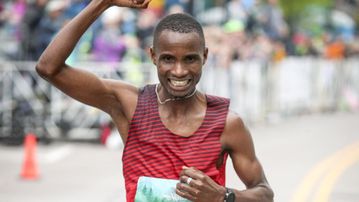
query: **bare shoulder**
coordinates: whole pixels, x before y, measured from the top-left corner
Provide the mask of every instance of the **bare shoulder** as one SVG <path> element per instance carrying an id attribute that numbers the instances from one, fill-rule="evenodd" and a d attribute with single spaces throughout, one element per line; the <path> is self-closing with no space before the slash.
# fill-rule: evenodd
<path id="1" fill-rule="evenodd" d="M 231 130 L 226 132 L 229 132 L 233 130 L 231 129 L 244 129 L 245 127 L 244 123 L 241 117 L 237 113 L 230 110 L 228 113 L 226 121 L 225 130 Z"/>
<path id="2" fill-rule="evenodd" d="M 138 94 L 139 88 L 131 84 L 120 80 L 110 79 L 101 79 L 108 85 L 106 86 L 110 87 L 113 92 L 121 96 L 123 95 L 134 96 L 138 96 Z"/>
<path id="3" fill-rule="evenodd" d="M 242 135 L 247 130 L 245 125 L 241 117 L 236 113 L 232 111 L 229 111 L 227 117 L 223 135 L 227 136 L 228 137 L 238 137 Z"/>
<path id="4" fill-rule="evenodd" d="M 252 139 L 249 131 L 242 119 L 238 114 L 230 110 L 227 116 L 225 127 L 221 138 L 221 142 L 224 147 L 230 150 L 234 150 L 247 147 L 249 146 L 252 147 Z"/>
<path id="5" fill-rule="evenodd" d="M 111 93 L 110 93 L 113 97 L 113 101 L 114 103 L 110 106 L 108 107 L 112 107 L 108 111 L 111 116 L 117 116 L 120 112 L 120 114 L 125 116 L 128 120 L 131 120 L 137 105 L 137 101 L 139 93 L 139 88 L 131 84 L 122 81 L 110 79 L 102 79 L 105 84 L 105 85 Z"/>

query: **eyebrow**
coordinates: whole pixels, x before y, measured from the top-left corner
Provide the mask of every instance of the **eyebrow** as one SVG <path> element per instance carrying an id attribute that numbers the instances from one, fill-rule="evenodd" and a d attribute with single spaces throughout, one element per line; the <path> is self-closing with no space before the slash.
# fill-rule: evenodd
<path id="1" fill-rule="evenodd" d="M 174 55 L 169 53 L 162 53 L 158 56 L 161 57 L 159 58 L 167 56 L 168 58 L 168 56 L 173 57 L 174 57 Z"/>
<path id="2" fill-rule="evenodd" d="M 196 52 L 192 52 L 194 53 L 189 53 L 185 55 L 187 56 L 199 56 L 200 54 Z"/>
<path id="3" fill-rule="evenodd" d="M 187 54 L 183 57 L 198 57 L 199 59 L 200 55 L 201 54 L 195 53 L 191 53 Z"/>

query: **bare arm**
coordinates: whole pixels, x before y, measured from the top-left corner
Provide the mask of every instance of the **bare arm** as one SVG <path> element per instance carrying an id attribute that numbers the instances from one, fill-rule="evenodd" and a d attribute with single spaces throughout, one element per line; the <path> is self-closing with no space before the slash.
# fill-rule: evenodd
<path id="1" fill-rule="evenodd" d="M 43 53 L 40 58 L 36 67 L 37 72 L 45 79 L 64 92 L 75 99 L 87 104 L 98 108 L 111 114 L 113 109 L 119 109 L 124 116 L 129 120 L 133 109 L 133 101 L 136 101 L 137 95 L 137 89 L 134 87 L 123 82 L 101 79 L 91 73 L 68 66 L 65 61 L 71 53 L 79 40 L 84 33 L 95 20 L 108 8 L 112 6 L 117 6 L 139 8 L 146 8 L 150 0 L 138 4 L 129 0 L 92 0 L 88 6 L 83 10 L 73 19 L 61 29 Z"/>
<path id="2" fill-rule="evenodd" d="M 249 132 L 245 127 L 241 119 L 236 115 L 232 113 L 229 113 L 224 131 L 221 137 L 221 144 L 229 153 L 233 162 L 234 169 L 239 177 L 246 186 L 246 190 L 239 190 L 231 189 L 235 192 L 236 202 L 272 202 L 274 195 L 265 177 L 264 172 L 255 154 L 253 143 Z M 196 168 L 192 167 L 188 168 L 184 167 L 180 174 L 180 181 L 177 185 L 176 193 L 181 196 L 195 202 L 205 202 L 209 201 L 218 202 L 223 202 L 225 197 L 226 188 L 218 184 L 206 174 Z M 186 183 L 189 177 L 192 178 L 191 183 Z"/>
<path id="3" fill-rule="evenodd" d="M 236 197 L 235 201 L 258 202 L 269 202 L 273 201 L 274 194 L 267 181 L 262 167 L 256 156 L 252 139 L 250 134 L 243 122 L 236 114 L 230 113 L 227 119 L 227 124 L 222 139 L 223 145 L 229 149 L 229 153 L 233 162 L 234 168 L 237 174 L 246 186 L 246 190 L 238 191 L 240 190 L 234 190 Z"/>

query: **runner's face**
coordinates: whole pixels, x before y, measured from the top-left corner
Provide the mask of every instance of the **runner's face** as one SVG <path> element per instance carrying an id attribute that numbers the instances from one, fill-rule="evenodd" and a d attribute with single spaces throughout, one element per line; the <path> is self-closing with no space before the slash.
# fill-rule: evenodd
<path id="1" fill-rule="evenodd" d="M 202 67 L 206 60 L 208 52 L 207 48 L 204 47 L 198 34 L 194 32 L 188 33 L 181 33 L 165 30 L 160 34 L 156 43 L 151 51 L 151 55 L 153 62 L 157 67 L 159 80 L 165 91 L 168 97 L 176 97 L 180 98 L 190 94 L 195 90 L 196 86 L 200 79 L 202 71 Z"/>

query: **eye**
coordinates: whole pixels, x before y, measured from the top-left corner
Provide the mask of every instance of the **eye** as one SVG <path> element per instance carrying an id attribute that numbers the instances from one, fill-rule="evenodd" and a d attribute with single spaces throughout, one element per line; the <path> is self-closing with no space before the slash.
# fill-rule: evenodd
<path id="1" fill-rule="evenodd" d="M 160 57 L 160 60 L 166 63 L 172 63 L 174 60 L 173 56 L 168 55 L 164 55 Z"/>
<path id="2" fill-rule="evenodd" d="M 185 57 L 185 62 L 188 63 L 193 63 L 197 61 L 198 59 L 198 57 L 194 55 L 190 55 Z"/>

